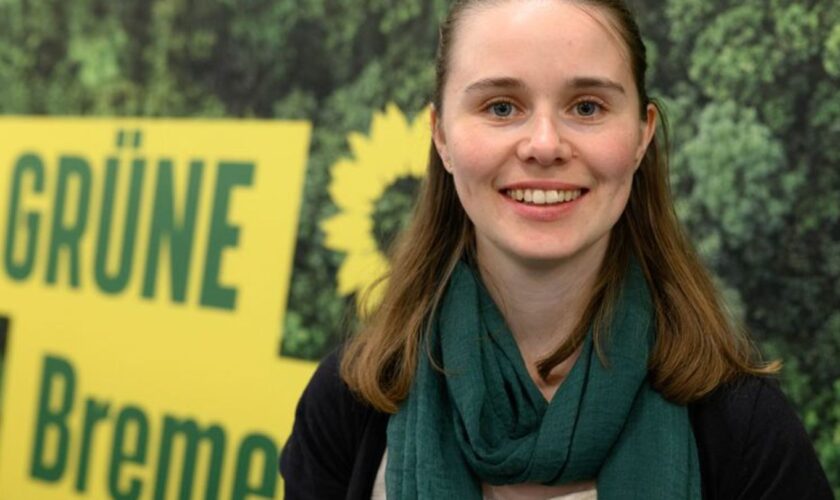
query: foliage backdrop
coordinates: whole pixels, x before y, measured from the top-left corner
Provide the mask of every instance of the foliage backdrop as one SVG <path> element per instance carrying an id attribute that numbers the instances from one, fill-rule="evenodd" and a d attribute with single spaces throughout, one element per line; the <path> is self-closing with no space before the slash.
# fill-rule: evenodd
<path id="1" fill-rule="evenodd" d="M 664 101 L 671 125 L 673 185 L 679 201 L 679 212 L 706 261 L 714 270 L 736 316 L 744 321 L 769 357 L 780 356 L 786 363 L 782 378 L 786 392 L 798 408 L 838 496 L 840 492 L 840 282 L 840 11 L 836 0 L 638 0 L 634 3 L 653 63 L 649 78 L 651 93 Z M 350 154 L 346 136 L 352 131 L 367 133 L 373 113 L 392 101 L 409 114 L 418 112 L 426 105 L 433 82 L 432 60 L 438 24 L 447 6 L 447 0 L 116 0 L 0 0 L 0 114 L 296 118 L 315 122 L 295 260 L 295 273 L 283 336 L 282 355 L 317 359 L 340 341 L 348 327 L 347 312 L 355 298 L 336 294 L 336 273 L 344 255 L 325 249 L 319 223 L 337 212 L 327 190 L 331 164 Z M 402 185 L 388 191 L 374 215 L 381 241 L 404 216 L 408 190 Z"/>

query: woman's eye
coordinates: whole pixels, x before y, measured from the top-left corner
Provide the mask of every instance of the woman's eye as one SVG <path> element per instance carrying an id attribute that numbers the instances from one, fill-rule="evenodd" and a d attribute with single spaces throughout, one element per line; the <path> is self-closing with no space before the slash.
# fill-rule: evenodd
<path id="1" fill-rule="evenodd" d="M 492 103 L 489 108 L 492 114 L 497 117 L 508 117 L 514 112 L 514 107 L 512 103 L 503 101 L 499 101 L 501 102 Z"/>
<path id="2" fill-rule="evenodd" d="M 602 107 L 597 102 L 591 101 L 581 101 L 575 105 L 575 109 L 578 115 L 586 117 L 594 116 L 600 109 Z"/>

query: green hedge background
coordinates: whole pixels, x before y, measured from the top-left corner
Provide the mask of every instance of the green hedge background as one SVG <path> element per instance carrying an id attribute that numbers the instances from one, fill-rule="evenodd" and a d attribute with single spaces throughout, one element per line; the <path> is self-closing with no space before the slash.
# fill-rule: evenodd
<path id="1" fill-rule="evenodd" d="M 836 492 L 840 496 L 840 86 L 840 8 L 835 0 L 638 0 L 633 3 L 648 44 L 652 66 L 648 80 L 652 94 L 664 100 L 673 138 L 672 173 L 680 214 L 735 312 L 748 326 L 768 356 L 785 360 L 782 378 L 786 392 L 799 410 Z M 331 164 L 350 154 L 346 137 L 351 131 L 366 133 L 373 114 L 391 101 L 412 115 L 426 105 L 433 82 L 432 62 L 438 23 L 447 7 L 446 0 L 73 0 L 0 0 L 0 114 L 294 118 L 312 120 L 314 127 L 286 324 L 278 326 L 279 355 L 317 359 L 337 344 L 351 326 L 354 298 L 336 294 L 336 273 L 344 256 L 324 248 L 319 223 L 338 211 L 328 195 Z M 404 182 L 389 189 L 375 210 L 376 234 L 383 247 L 410 205 L 412 186 Z"/>

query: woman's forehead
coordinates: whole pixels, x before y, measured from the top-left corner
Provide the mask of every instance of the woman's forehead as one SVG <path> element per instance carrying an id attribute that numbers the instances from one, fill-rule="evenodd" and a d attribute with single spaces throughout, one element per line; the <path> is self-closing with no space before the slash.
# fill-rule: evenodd
<path id="1" fill-rule="evenodd" d="M 629 52 L 622 38 L 616 31 L 608 14 L 599 8 L 562 0 L 512 0 L 505 2 L 487 2 L 463 12 L 455 29 L 449 60 L 449 80 L 479 79 L 486 75 L 496 75 L 513 72 L 525 77 L 570 79 L 582 75 L 633 82 Z"/>

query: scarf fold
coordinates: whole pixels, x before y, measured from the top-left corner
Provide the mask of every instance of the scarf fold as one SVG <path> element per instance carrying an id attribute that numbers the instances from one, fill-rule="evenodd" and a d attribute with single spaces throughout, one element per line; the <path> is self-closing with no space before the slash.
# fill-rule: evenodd
<path id="1" fill-rule="evenodd" d="M 647 361 L 654 338 L 652 307 L 646 283 L 637 265 L 629 267 L 604 344 L 608 367 L 600 363 L 588 333 L 579 358 L 549 404 L 530 378 L 520 352 L 500 312 L 474 270 L 461 261 L 452 274 L 428 340 L 433 355 L 445 372 L 437 371 L 425 353 L 421 354 L 410 394 L 398 412 L 390 418 L 387 431 L 386 491 L 389 499 L 429 499 L 476 500 L 482 498 L 481 483 L 502 484 L 538 483 L 552 485 L 596 479 L 599 499 L 700 499 L 700 474 L 696 446 L 686 407 L 671 404 L 650 387 L 647 378 Z"/>

